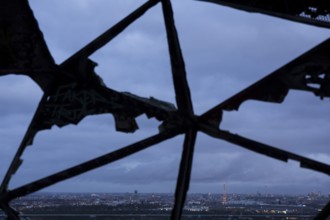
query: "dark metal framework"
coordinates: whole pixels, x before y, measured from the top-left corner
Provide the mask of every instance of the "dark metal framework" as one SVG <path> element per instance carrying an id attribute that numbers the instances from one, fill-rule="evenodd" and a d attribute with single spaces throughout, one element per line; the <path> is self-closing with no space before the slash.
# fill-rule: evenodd
<path id="1" fill-rule="evenodd" d="M 44 93 L 33 118 L 0 186 L 0 207 L 6 214 L 9 219 L 19 219 L 19 214 L 9 205 L 10 201 L 37 191 L 54 184 L 113 162 L 140 151 L 181 134 L 185 135 L 175 194 L 175 200 L 171 219 L 180 219 L 189 186 L 195 144 L 197 132 L 202 132 L 214 138 L 221 139 L 260 154 L 286 162 L 290 159 L 300 162 L 301 167 L 324 173 L 330 175 L 330 165 L 317 161 L 219 129 L 223 111 L 237 110 L 244 101 L 251 99 L 262 101 L 281 103 L 290 89 L 302 90 L 314 93 L 322 99 L 330 96 L 330 38 L 244 90 L 235 95 L 201 115 L 194 114 L 186 73 L 184 61 L 174 21 L 172 8 L 170 0 L 149 0 L 122 20 L 59 65 L 55 63 L 49 51 L 27 0 L 1 0 L 0 7 L 0 76 L 11 74 L 27 75 L 41 87 Z M 176 98 L 176 107 L 172 104 L 152 98 L 144 98 L 125 92 L 119 92 L 106 87 L 99 76 L 94 71 L 95 63 L 88 57 L 121 33 L 128 26 L 143 15 L 148 10 L 159 3 L 162 5 L 172 70 L 172 74 Z M 32 144 L 35 136 L 39 131 L 51 128 L 54 124 L 60 127 L 70 124 L 77 124 L 87 115 L 110 113 L 114 115 L 117 131 L 128 132 L 133 132 L 138 128 L 135 118 L 144 113 L 149 117 L 154 117 L 162 123 L 157 134 L 99 157 L 19 187 L 12 189 L 7 189 L 12 177 L 18 169 L 22 162 L 21 158 L 27 146 Z M 240 0 L 209 0 L 217 3 L 245 10 L 264 13 L 329 28 L 330 20 L 329 4 L 324 1 L 298 0 L 275 0 L 271 1 L 255 0 L 246 1 Z M 318 214 L 317 219 L 325 219 L 329 214 L 330 203 Z"/>
<path id="2" fill-rule="evenodd" d="M 266 14 L 298 22 L 315 25 L 316 26 L 330 28 L 330 2 L 325 0 L 274 0 L 270 1 L 258 0 L 198 0 L 203 1 L 211 2 L 226 6 L 232 7 L 237 9 L 244 10 L 250 12 L 254 12 Z"/>

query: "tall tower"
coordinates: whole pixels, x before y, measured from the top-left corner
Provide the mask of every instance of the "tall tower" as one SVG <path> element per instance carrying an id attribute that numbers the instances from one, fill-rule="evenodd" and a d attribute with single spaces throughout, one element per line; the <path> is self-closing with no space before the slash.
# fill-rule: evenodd
<path id="1" fill-rule="evenodd" d="M 226 185 L 226 181 L 224 184 L 223 200 L 222 202 L 223 204 L 224 206 L 227 202 L 227 196 Z"/>

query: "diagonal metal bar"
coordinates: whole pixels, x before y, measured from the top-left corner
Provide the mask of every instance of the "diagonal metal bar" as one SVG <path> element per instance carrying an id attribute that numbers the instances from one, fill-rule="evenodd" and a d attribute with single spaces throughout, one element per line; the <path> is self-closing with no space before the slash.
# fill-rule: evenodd
<path id="1" fill-rule="evenodd" d="M 178 35 L 175 27 L 174 18 L 173 12 L 170 0 L 162 0 L 163 11 L 168 43 L 171 63 L 173 82 L 176 96 L 176 100 L 179 111 L 187 114 L 192 117 L 193 113 L 193 107 L 191 99 L 190 91 L 186 76 L 185 64 L 180 46 Z"/>
<path id="2" fill-rule="evenodd" d="M 221 5 L 248 12 L 259 13 L 267 15 L 290 20 L 295 22 L 299 22 L 320 27 L 326 28 L 330 28 L 330 19 L 328 10 L 329 6 L 325 7 L 326 1 L 294 1 L 290 0 L 272 1 L 263 2 L 265 1 L 247 0 L 198 0 L 198 1 L 215 3 Z M 309 10 L 313 7 L 313 11 Z M 323 2 L 323 8 L 321 2 Z"/>
<path id="3" fill-rule="evenodd" d="M 316 220 L 321 220 L 328 219 L 329 216 L 330 218 L 330 202 L 328 202 L 328 204 L 323 208 L 321 212 L 317 213 L 319 214 L 313 219 Z"/>
<path id="4" fill-rule="evenodd" d="M 241 104 L 249 100 L 255 100 L 276 103 L 283 103 L 290 89 L 312 92 L 321 98 L 326 97 L 330 97 L 329 90 L 329 84 L 326 80 L 326 75 L 323 80 L 319 78 L 318 74 L 323 73 L 328 73 L 330 56 L 330 37 L 328 39 L 302 54 L 256 82 L 239 92 L 202 114 L 201 117 L 203 120 L 207 120 L 217 126 L 218 126 L 221 121 L 222 111 L 225 110 L 227 111 L 238 110 Z M 318 81 L 320 88 L 312 87 L 308 86 L 307 77 L 316 78 Z"/>
<path id="5" fill-rule="evenodd" d="M 185 136 L 182 155 L 181 158 L 179 173 L 178 175 L 175 195 L 175 199 L 174 206 L 172 211 L 171 220 L 177 220 L 181 219 L 182 212 L 186 198 L 187 193 L 189 189 L 189 186 L 192 166 L 194 149 L 197 133 L 198 132 L 194 129 L 190 129 L 186 134 Z"/>
<path id="6" fill-rule="evenodd" d="M 325 164 L 293 153 L 268 145 L 234 134 L 231 134 L 230 132 L 218 130 L 213 127 L 206 124 L 200 123 L 200 130 L 209 135 L 216 138 L 221 139 L 239 146 L 255 152 L 286 162 L 290 159 L 300 162 L 301 167 L 324 173 L 325 174 L 330 175 L 330 165 Z"/>
<path id="7" fill-rule="evenodd" d="M 174 131 L 166 131 L 150 137 L 127 146 L 112 152 L 80 164 L 46 177 L 35 181 L 25 185 L 12 190 L 4 194 L 3 199 L 5 201 L 10 201 L 16 198 L 35 192 L 52 185 L 97 168 L 121 159 L 145 149 L 151 146 L 159 143 L 175 136 L 181 132 L 178 130 Z"/>
<path id="8" fill-rule="evenodd" d="M 37 109 L 24 136 L 16 153 L 4 177 L 0 187 L 0 193 L 2 193 L 7 190 L 8 186 L 9 183 L 13 174 L 15 174 L 22 162 L 21 156 L 22 156 L 27 146 L 32 144 L 33 139 L 36 134 L 38 131 L 35 127 L 36 124 L 39 119 L 39 114 L 42 108 L 43 104 L 47 99 L 48 95 L 44 94 L 38 105 Z"/>
<path id="9" fill-rule="evenodd" d="M 6 213 L 7 217 L 8 220 L 20 220 L 19 213 L 11 207 L 10 206 L 8 203 L 2 203 L 1 201 L 0 205 L 1 209 Z"/>
<path id="10" fill-rule="evenodd" d="M 106 44 L 118 35 L 126 28 L 136 20 L 139 18 L 147 11 L 161 1 L 159 0 L 150 0 L 148 1 L 133 12 L 119 22 L 102 34 L 77 52 L 61 64 L 61 66 L 64 66 L 76 61 L 78 58 L 78 60 L 82 58 L 82 57 L 86 58 L 95 52 Z"/>

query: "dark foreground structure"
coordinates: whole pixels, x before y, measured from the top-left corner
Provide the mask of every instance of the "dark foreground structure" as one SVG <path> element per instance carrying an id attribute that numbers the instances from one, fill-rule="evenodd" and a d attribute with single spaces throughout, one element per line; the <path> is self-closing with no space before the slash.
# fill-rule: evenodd
<path id="1" fill-rule="evenodd" d="M 32 193 L 59 182 L 113 162 L 181 134 L 185 135 L 171 219 L 180 219 L 189 186 L 193 155 L 197 132 L 202 132 L 212 137 L 232 143 L 260 154 L 286 162 L 290 159 L 300 162 L 301 167 L 330 175 L 329 165 L 265 144 L 219 129 L 223 111 L 237 110 L 243 102 L 252 99 L 260 101 L 282 103 L 290 89 L 309 91 L 322 99 L 330 97 L 330 39 L 329 39 L 230 98 L 201 115 L 195 115 L 188 85 L 184 61 L 174 21 L 171 0 L 150 0 L 59 65 L 55 63 L 48 48 L 27 0 L 0 0 L 0 75 L 17 74 L 29 76 L 44 92 L 34 116 L 0 186 L 0 207 L 5 213 L 8 219 L 20 219 L 19 215 L 9 204 L 12 200 Z M 105 86 L 100 77 L 93 71 L 96 64 L 88 57 L 119 35 L 122 31 L 156 4 L 162 5 L 172 70 L 172 75 L 176 98 L 176 107 L 172 104 L 152 98 L 144 98 L 125 92 L 119 92 Z M 110 153 L 19 187 L 12 189 L 7 189 L 12 177 L 22 163 L 22 156 L 27 146 L 32 144 L 37 133 L 54 125 L 60 127 L 71 124 L 78 124 L 85 116 L 108 113 L 113 114 L 118 132 L 133 132 L 138 128 L 135 118 L 142 114 L 155 118 L 161 122 L 159 133 Z M 318 26 L 330 28 L 330 3 L 322 0 L 274 0 L 270 1 L 258 0 L 209 0 L 212 2 L 251 12 L 257 12 Z M 330 214 L 330 202 L 319 214 L 315 219 L 325 219 Z"/>

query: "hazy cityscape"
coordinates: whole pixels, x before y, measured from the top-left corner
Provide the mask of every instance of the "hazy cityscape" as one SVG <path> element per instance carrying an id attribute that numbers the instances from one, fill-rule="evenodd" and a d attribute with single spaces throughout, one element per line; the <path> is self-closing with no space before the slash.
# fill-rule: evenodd
<path id="1" fill-rule="evenodd" d="M 133 220 L 138 219 L 169 219 L 170 216 L 174 198 L 173 194 L 167 193 L 139 193 L 136 189 L 132 192 L 122 193 L 38 193 L 17 199 L 10 204 L 21 213 L 24 219 L 38 220 L 43 219 L 127 219 Z M 330 201 L 330 195 L 325 195 L 318 192 L 313 192 L 303 195 L 287 195 L 265 194 L 257 193 L 253 194 L 217 193 L 199 193 L 189 194 L 184 208 L 183 219 L 287 219 L 312 219 Z M 5 219 L 2 212 L 0 219 Z"/>

